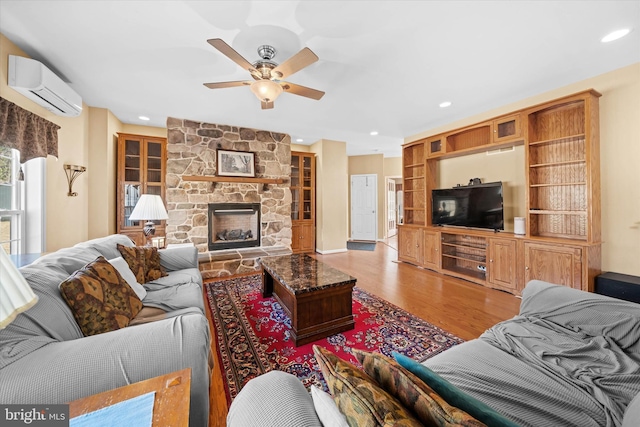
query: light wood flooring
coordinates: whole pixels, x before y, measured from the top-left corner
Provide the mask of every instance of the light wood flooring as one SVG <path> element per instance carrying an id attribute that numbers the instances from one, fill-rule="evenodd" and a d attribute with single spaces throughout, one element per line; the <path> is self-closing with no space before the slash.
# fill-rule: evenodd
<path id="1" fill-rule="evenodd" d="M 375 251 L 352 250 L 342 253 L 324 255 L 316 254 L 312 255 L 324 263 L 356 277 L 358 287 L 376 295 L 433 324 L 465 340 L 477 338 L 482 332 L 494 324 L 512 317 L 519 311 L 520 299 L 510 294 L 439 274 L 403 263 L 397 263 L 397 245 L 394 237 L 384 242 L 378 242 Z M 210 426 L 225 426 L 227 408 L 219 363 L 216 359 L 212 380 L 210 403 Z"/>

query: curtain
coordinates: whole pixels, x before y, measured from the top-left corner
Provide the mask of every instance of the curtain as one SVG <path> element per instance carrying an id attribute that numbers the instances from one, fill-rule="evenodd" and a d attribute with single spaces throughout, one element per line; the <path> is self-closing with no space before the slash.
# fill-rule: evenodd
<path id="1" fill-rule="evenodd" d="M 47 155 L 58 156 L 58 132 L 59 126 L 35 114 L 28 111 L 5 99 L 0 96 L 0 146 L 16 149 L 20 152 L 20 163 L 24 163 L 32 158 L 43 157 L 47 157 Z"/>

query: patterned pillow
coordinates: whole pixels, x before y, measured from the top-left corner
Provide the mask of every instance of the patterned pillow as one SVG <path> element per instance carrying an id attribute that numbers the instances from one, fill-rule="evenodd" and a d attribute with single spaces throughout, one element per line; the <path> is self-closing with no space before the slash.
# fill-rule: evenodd
<path id="1" fill-rule="evenodd" d="M 136 277 L 137 283 L 146 283 L 168 275 L 166 271 L 160 264 L 160 256 L 157 248 L 153 247 L 129 247 L 117 244 L 117 249 L 125 260 Z"/>
<path id="2" fill-rule="evenodd" d="M 94 261 L 74 273 L 59 285 L 60 292 L 71 309 L 78 324 L 85 336 L 94 335 L 126 327 L 142 308 L 142 302 L 131 288 L 113 266 L 104 257 L 100 256 Z"/>
<path id="3" fill-rule="evenodd" d="M 381 354 L 352 349 L 353 354 L 362 365 L 365 372 L 407 408 L 413 411 L 425 425 L 442 426 L 485 426 L 485 424 L 478 421 L 462 410 L 450 405 L 428 386 L 413 374 L 402 367 L 396 361 Z"/>
<path id="4" fill-rule="evenodd" d="M 330 351 L 314 344 L 313 348 L 316 359 L 337 405 L 346 418 L 349 425 L 355 427 L 398 426 L 396 427 L 423 426 L 418 420 L 394 398 L 382 389 L 367 375 L 352 364 L 341 359 Z"/>

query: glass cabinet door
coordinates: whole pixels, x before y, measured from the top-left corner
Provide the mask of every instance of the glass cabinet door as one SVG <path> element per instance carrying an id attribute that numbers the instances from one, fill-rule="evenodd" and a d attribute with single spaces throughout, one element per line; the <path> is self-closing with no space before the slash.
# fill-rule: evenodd
<path id="1" fill-rule="evenodd" d="M 304 189 L 303 192 L 304 197 L 303 202 L 303 219 L 312 219 L 312 215 L 311 211 L 312 207 L 312 202 L 311 197 L 312 191 L 309 189 Z"/>
<path id="2" fill-rule="evenodd" d="M 141 151 L 142 153 L 141 141 L 137 140 L 127 139 L 125 142 L 125 156 L 124 160 L 125 164 L 124 175 L 125 180 L 124 187 L 124 225 L 127 227 L 135 227 L 139 225 L 139 221 L 130 221 L 129 217 L 135 206 L 141 194 Z"/>
<path id="3" fill-rule="evenodd" d="M 292 196 L 291 215 L 291 220 L 296 220 L 300 219 L 300 214 L 299 216 L 300 208 L 300 170 L 299 165 L 300 161 L 300 157 L 296 155 L 291 155 L 291 192 Z"/>

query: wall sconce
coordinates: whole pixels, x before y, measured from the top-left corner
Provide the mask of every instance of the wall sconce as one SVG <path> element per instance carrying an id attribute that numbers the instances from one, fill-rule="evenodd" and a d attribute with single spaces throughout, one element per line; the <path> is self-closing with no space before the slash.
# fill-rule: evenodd
<path id="1" fill-rule="evenodd" d="M 79 175 L 86 171 L 86 167 L 82 166 L 65 164 L 63 167 L 65 171 L 67 178 L 69 187 L 67 196 L 77 196 L 78 194 L 77 192 L 73 192 L 72 187 L 74 182 Z"/>

